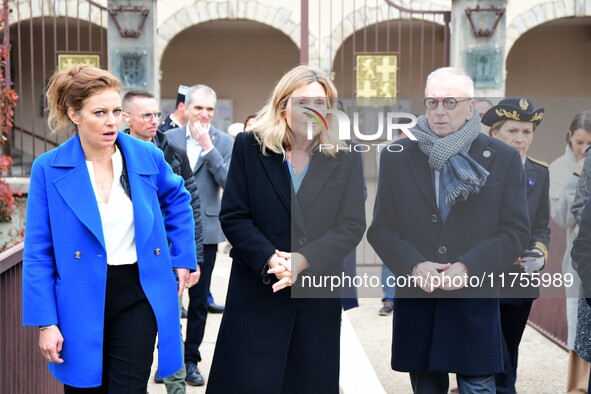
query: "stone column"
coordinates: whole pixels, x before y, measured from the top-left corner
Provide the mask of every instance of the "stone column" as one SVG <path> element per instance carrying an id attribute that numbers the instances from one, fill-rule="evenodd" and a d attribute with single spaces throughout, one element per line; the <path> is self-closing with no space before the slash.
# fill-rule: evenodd
<path id="1" fill-rule="evenodd" d="M 497 17 L 497 13 L 481 10 L 493 7 L 505 9 L 507 0 L 452 0 L 450 56 L 450 66 L 465 69 L 475 82 L 475 97 L 504 97 L 505 89 L 504 83 L 505 67 L 504 61 L 506 14 L 501 17 L 493 34 L 491 29 Z M 471 9 L 471 19 L 474 25 L 474 29 L 470 23 L 470 19 L 466 13 L 466 9 Z M 474 30 L 476 29 L 480 36 L 475 35 Z M 481 11 L 474 10 L 479 6 Z"/>
<path id="2" fill-rule="evenodd" d="M 131 90 L 146 90 L 159 97 L 160 89 L 155 56 L 156 50 L 156 15 L 157 11 L 156 0 L 135 0 L 131 2 L 124 0 L 109 0 L 108 47 L 109 54 L 108 69 L 122 81 L 122 95 Z"/>

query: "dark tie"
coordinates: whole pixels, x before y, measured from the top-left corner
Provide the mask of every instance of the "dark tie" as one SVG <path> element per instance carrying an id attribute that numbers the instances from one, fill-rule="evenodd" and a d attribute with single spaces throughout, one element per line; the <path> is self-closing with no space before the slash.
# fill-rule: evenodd
<path id="1" fill-rule="evenodd" d="M 439 172 L 439 191 L 438 202 L 440 214 L 442 218 L 443 222 L 445 222 L 450 210 L 450 207 L 445 198 L 446 196 L 446 192 L 443 185 L 443 172 Z"/>

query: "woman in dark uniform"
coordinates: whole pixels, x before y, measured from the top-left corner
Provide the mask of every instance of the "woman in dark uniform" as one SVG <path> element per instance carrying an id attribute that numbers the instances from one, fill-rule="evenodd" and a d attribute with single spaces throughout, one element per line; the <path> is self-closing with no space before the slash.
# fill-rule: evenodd
<path id="1" fill-rule="evenodd" d="M 542 120 L 544 109 L 536 109 L 530 99 L 519 97 L 511 97 L 502 100 L 495 106 L 491 107 L 483 116 L 482 123 L 490 127 L 489 135 L 504 142 L 518 150 L 521 156 L 526 175 L 528 208 L 531 227 L 531 237 L 528 248 L 515 263 L 509 273 L 532 274 L 543 268 L 548 256 L 548 247 L 550 240 L 549 217 L 549 177 L 548 164 L 528 157 L 527 153 L 534 136 L 535 130 Z M 502 330 L 508 353 L 508 360 L 505 360 L 506 369 L 502 374 L 497 374 L 496 383 L 497 393 L 515 393 L 515 387 L 518 357 L 518 349 L 534 299 L 539 297 L 539 289 L 535 287 L 501 288 L 500 312 Z"/>

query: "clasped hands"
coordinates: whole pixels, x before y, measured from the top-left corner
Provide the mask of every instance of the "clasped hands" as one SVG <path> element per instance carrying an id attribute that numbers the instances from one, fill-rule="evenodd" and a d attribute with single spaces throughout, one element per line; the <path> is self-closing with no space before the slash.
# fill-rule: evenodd
<path id="1" fill-rule="evenodd" d="M 290 286 L 296 282 L 298 274 L 305 269 L 309 267 L 309 264 L 305 256 L 300 253 L 292 253 L 276 250 L 269 260 L 268 263 L 269 267 L 268 274 L 274 274 L 279 281 L 272 285 L 273 292 L 276 292 Z"/>
<path id="2" fill-rule="evenodd" d="M 468 270 L 464 263 L 460 262 L 442 264 L 429 261 L 425 261 L 416 265 L 412 271 L 411 275 L 416 278 L 416 284 L 424 291 L 431 294 L 435 289 L 450 290 L 458 290 L 465 287 Z"/>

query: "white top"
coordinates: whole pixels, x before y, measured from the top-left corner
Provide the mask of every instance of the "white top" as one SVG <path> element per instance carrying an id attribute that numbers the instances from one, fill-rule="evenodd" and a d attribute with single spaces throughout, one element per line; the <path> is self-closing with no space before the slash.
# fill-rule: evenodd
<path id="1" fill-rule="evenodd" d="M 577 158 L 569 146 L 566 146 L 564 155 L 552 162 L 549 167 L 550 185 L 549 192 L 551 215 L 554 220 L 559 226 L 568 230 L 574 231 L 576 226 L 576 221 L 574 216 L 571 211 L 572 206 L 576 191 L 576 188 L 579 178 L 573 175 L 577 162 Z"/>
<path id="2" fill-rule="evenodd" d="M 571 249 L 578 232 L 575 218 L 571 211 L 576 192 L 576 188 L 579 177 L 573 175 L 577 162 L 577 158 L 569 146 L 566 146 L 564 154 L 549 165 L 550 184 L 549 189 L 550 211 L 552 219 L 561 227 L 566 229 L 566 248 L 563 260 L 562 271 L 563 275 L 569 273 L 573 275 L 573 285 L 569 287 L 565 287 L 566 301 L 567 327 L 567 348 L 574 349 L 576 335 L 578 308 L 578 301 L 580 285 L 580 279 L 577 272 L 572 266 Z"/>
<path id="3" fill-rule="evenodd" d="M 120 152 L 116 147 L 115 153 L 111 156 L 114 178 L 107 203 L 102 202 L 97 193 L 96 183 L 93 165 L 91 161 L 86 161 L 86 163 L 98 206 L 100 215 L 104 239 L 107 255 L 107 263 L 110 265 L 119 265 L 132 264 L 137 261 L 137 255 L 135 243 L 135 236 L 133 207 L 130 198 L 126 195 L 121 183 L 120 178 L 123 168 L 122 156 Z"/>

